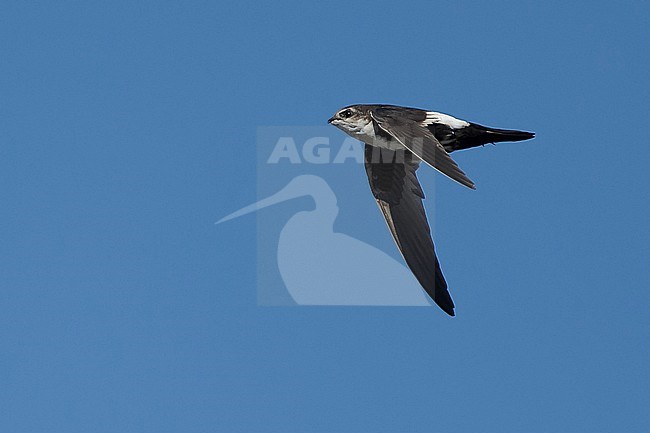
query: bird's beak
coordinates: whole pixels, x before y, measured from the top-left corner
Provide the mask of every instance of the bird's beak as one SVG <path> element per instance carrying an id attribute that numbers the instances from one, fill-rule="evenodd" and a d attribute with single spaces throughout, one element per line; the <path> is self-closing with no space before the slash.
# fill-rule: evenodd
<path id="1" fill-rule="evenodd" d="M 337 118 L 333 117 L 330 117 L 332 118 L 328 119 L 328 123 L 332 124 L 331 123 Z"/>

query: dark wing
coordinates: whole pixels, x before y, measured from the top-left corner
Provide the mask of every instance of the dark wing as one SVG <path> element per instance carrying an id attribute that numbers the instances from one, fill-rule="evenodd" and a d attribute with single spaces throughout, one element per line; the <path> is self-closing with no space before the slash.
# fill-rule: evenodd
<path id="1" fill-rule="evenodd" d="M 475 189 L 475 185 L 465 174 L 453 160 L 444 148 L 431 132 L 419 123 L 406 117 L 399 117 L 394 110 L 384 109 L 380 107 L 370 111 L 371 116 L 377 127 L 392 137 L 426 163 L 450 178 L 470 188 Z"/>
<path id="2" fill-rule="evenodd" d="M 454 304 L 447 289 L 447 285 L 439 265 L 423 205 L 424 194 L 415 173 L 420 162 L 408 150 L 397 152 L 365 145 L 365 166 L 372 192 L 385 218 L 392 235 L 407 264 L 419 282 L 431 298 L 449 315 L 454 316 Z"/>

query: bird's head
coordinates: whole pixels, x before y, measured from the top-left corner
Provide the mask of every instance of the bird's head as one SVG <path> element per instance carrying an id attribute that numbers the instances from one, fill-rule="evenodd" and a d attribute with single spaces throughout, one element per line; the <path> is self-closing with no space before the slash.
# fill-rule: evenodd
<path id="1" fill-rule="evenodd" d="M 358 132 L 367 125 L 370 120 L 368 109 L 361 105 L 351 105 L 341 109 L 332 117 L 327 122 L 349 134 Z"/>

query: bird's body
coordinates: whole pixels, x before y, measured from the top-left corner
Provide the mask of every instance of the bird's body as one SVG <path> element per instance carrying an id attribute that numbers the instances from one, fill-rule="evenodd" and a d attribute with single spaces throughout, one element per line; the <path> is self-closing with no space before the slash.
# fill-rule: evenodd
<path id="1" fill-rule="evenodd" d="M 339 110 L 328 122 L 365 143 L 365 165 L 372 192 L 385 218 L 394 239 L 407 264 L 430 297 L 448 314 L 454 316 L 454 305 L 438 262 L 423 205 L 424 194 L 415 174 L 420 162 L 424 162 L 454 180 L 474 190 L 474 184 L 449 156 L 451 152 L 497 142 L 525 140 L 534 137 L 533 133 L 492 128 L 465 121 L 443 113 L 389 105 L 352 105 Z"/>

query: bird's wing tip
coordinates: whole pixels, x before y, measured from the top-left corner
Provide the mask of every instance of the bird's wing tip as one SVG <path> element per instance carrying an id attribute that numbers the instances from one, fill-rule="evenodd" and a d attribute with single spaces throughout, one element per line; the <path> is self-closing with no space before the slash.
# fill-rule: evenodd
<path id="1" fill-rule="evenodd" d="M 450 296 L 449 299 L 448 297 L 449 301 L 445 301 L 439 300 L 434 299 L 434 301 L 444 312 L 450 316 L 454 317 L 455 315 L 455 306 L 451 300 Z M 447 296 L 449 296 L 448 293 L 447 292 Z"/>
<path id="2" fill-rule="evenodd" d="M 460 184 L 472 190 L 476 190 L 476 186 L 473 182 L 469 180 L 465 181 L 461 181 L 454 179 L 455 180 Z"/>

